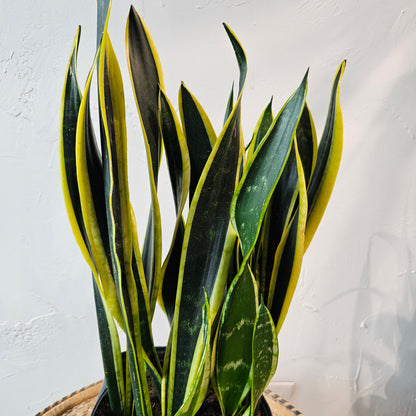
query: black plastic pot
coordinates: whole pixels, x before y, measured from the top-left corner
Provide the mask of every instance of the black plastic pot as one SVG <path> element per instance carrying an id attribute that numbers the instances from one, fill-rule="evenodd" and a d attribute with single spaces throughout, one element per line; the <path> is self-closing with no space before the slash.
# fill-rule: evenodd
<path id="1" fill-rule="evenodd" d="M 96 403 L 92 412 L 90 416 L 113 416 L 110 408 L 107 388 L 105 379 L 103 385 L 98 395 Z M 271 410 L 265 398 L 262 396 L 257 407 L 256 415 L 267 416 L 272 416 Z M 165 350 L 165 347 L 156 347 L 156 349 L 160 359 L 163 359 Z M 220 411 L 217 416 L 221 416 Z"/>

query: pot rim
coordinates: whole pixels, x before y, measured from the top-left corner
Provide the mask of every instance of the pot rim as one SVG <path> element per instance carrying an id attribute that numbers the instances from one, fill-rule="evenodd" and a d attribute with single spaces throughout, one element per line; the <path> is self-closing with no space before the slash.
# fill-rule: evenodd
<path id="1" fill-rule="evenodd" d="M 64 397 L 36 414 L 35 416 L 60 416 L 66 411 L 70 410 L 88 400 L 91 399 L 96 399 L 100 391 L 103 384 L 103 380 L 99 381 L 84 387 Z M 273 416 L 305 416 L 298 409 L 289 402 L 284 399 L 278 394 L 268 389 L 262 394 L 270 408 Z M 91 410 L 95 403 L 95 400 L 94 400 Z"/>

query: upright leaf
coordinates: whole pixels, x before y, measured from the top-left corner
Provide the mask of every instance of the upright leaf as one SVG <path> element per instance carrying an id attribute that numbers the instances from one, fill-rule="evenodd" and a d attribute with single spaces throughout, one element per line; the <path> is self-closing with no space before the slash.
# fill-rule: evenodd
<path id="1" fill-rule="evenodd" d="M 107 219 L 110 238 L 111 260 L 112 269 L 116 284 L 120 304 L 122 309 L 127 340 L 127 348 L 129 367 L 131 374 L 133 396 L 137 415 L 151 415 L 151 410 L 146 375 L 146 370 L 143 357 L 140 333 L 140 322 L 137 291 L 132 268 L 133 239 L 131 209 L 129 195 L 127 172 L 127 150 L 124 97 L 121 74 L 108 34 L 104 32 L 99 64 L 99 84 L 100 104 L 103 128 L 102 146 Z"/>
<path id="2" fill-rule="evenodd" d="M 297 142 L 301 159 L 307 187 L 308 187 L 315 167 L 317 155 L 317 141 L 315 128 L 311 113 L 306 103 L 297 127 L 296 134 Z"/>
<path id="3" fill-rule="evenodd" d="M 304 251 L 305 230 L 308 207 L 306 185 L 302 164 L 298 149 L 297 140 L 295 140 L 295 150 L 298 181 L 298 205 L 295 213 L 276 251 L 275 258 L 275 262 L 269 289 L 268 299 L 268 305 L 270 305 L 270 311 L 276 325 L 276 331 L 278 334 L 285 318 L 296 287 L 301 267 Z"/>
<path id="4" fill-rule="evenodd" d="M 93 262 L 92 271 L 97 279 L 98 288 L 102 287 L 107 305 L 119 324 L 123 325 L 123 320 L 111 267 L 111 259 L 107 223 L 107 216 L 105 208 L 105 197 L 103 171 L 101 156 L 97 146 L 90 114 L 90 106 L 89 102 L 91 81 L 99 51 L 97 51 L 95 59 L 88 75 L 84 93 L 81 101 L 78 115 L 75 148 L 75 163 L 81 209 L 86 236 L 88 240 L 88 248 Z"/>
<path id="5" fill-rule="evenodd" d="M 179 93 L 179 109 L 189 152 L 191 171 L 191 177 L 189 197 L 189 202 L 191 203 L 195 190 L 202 172 L 210 154 L 213 146 L 216 140 L 216 136 L 213 128 L 205 112 L 202 107 L 182 82 Z"/>
<path id="6" fill-rule="evenodd" d="M 184 136 L 177 116 L 165 93 L 161 89 L 160 94 L 160 108 L 159 121 L 166 154 L 174 199 L 176 214 L 177 215 L 174 232 L 170 249 L 162 268 L 162 292 L 161 290 L 162 303 L 169 320 L 172 321 L 174 310 L 179 269 L 180 255 L 183 241 L 184 229 L 184 224 L 182 214 L 186 201 L 190 184 L 190 159 Z"/>
<path id="7" fill-rule="evenodd" d="M 255 127 L 251 141 L 248 147 L 247 154 L 247 160 L 249 161 L 261 142 L 266 136 L 269 129 L 273 123 L 272 104 L 272 98 L 269 103 L 264 110 L 259 119 Z"/>
<path id="8" fill-rule="evenodd" d="M 201 323 L 201 310 L 207 293 L 211 305 L 219 305 L 218 299 L 211 299 L 212 293 L 222 298 L 227 276 L 217 277 L 221 265 L 223 249 L 226 243 L 229 230 L 231 200 L 235 189 L 241 154 L 241 90 L 235 106 L 214 147 L 199 180 L 189 211 L 185 232 L 172 334 L 172 346 L 169 377 L 169 397 L 167 405 L 167 415 L 174 414 L 182 405 L 194 354 L 199 349 L 197 345 Z M 240 68 L 240 80 L 246 69 L 244 52 L 232 32 L 226 28 L 234 48 Z M 216 311 L 211 308 L 211 314 L 215 317 Z"/>
<path id="9" fill-rule="evenodd" d="M 244 173 L 232 202 L 232 221 L 239 238 L 244 257 L 247 258 L 253 248 L 259 233 L 266 210 L 273 191 L 281 175 L 292 145 L 295 132 L 304 106 L 307 86 L 307 73 L 300 86 L 286 103 L 276 118 L 267 136 L 261 143 Z"/>
<path id="10" fill-rule="evenodd" d="M 227 103 L 226 108 L 223 125 L 224 124 L 225 125 L 232 111 L 234 104 L 234 84 L 233 82 L 232 86 Z"/>
<path id="11" fill-rule="evenodd" d="M 224 305 L 220 323 L 216 345 L 215 374 L 216 388 L 223 415 L 232 416 L 237 412 L 240 404 L 252 387 L 251 378 L 253 333 L 256 316 L 256 291 L 254 279 L 247 264 L 243 271 L 235 279 L 228 292 Z"/>
<path id="12" fill-rule="evenodd" d="M 321 220 L 332 191 L 340 164 L 343 142 L 343 125 L 340 101 L 340 82 L 347 62 L 343 60 L 338 69 L 333 84 L 327 117 L 322 137 L 319 143 L 317 159 L 316 164 L 308 190 L 308 218 L 306 230 L 305 249 L 306 250 Z"/>
<path id="13" fill-rule="evenodd" d="M 193 356 L 197 359 L 195 359 L 188 380 L 187 387 L 183 404 L 177 412 L 175 416 L 192 416 L 195 414 L 202 404 L 207 395 L 210 382 L 210 362 L 211 354 L 210 341 L 211 335 L 210 316 L 208 299 L 206 298 L 202 313 L 202 326 L 200 332 L 201 343 L 199 343 L 201 351 Z"/>
<path id="14" fill-rule="evenodd" d="M 75 151 L 76 130 L 79 110 L 81 103 L 81 94 L 77 77 L 77 56 L 81 30 L 79 26 L 74 40 L 66 74 L 62 99 L 61 110 L 60 135 L 60 155 L 61 175 L 62 185 L 66 207 L 73 232 L 77 242 L 80 247 L 83 254 L 90 267 L 94 267 L 89 251 L 88 244 L 88 240 L 85 229 L 84 220 L 82 215 L 76 170 Z"/>
<path id="15" fill-rule="evenodd" d="M 162 144 L 159 129 L 158 116 L 159 86 L 163 88 L 163 83 L 161 67 L 157 52 L 147 28 L 135 9 L 131 7 L 127 22 L 126 33 L 126 42 L 128 66 L 134 94 L 143 130 L 144 139 L 148 162 L 149 176 L 152 200 L 151 209 L 149 216 L 142 256 L 143 262 L 150 299 L 151 312 L 153 313 L 160 284 L 161 255 L 161 223 L 159 203 L 157 197 L 157 186 Z"/>
<path id="16" fill-rule="evenodd" d="M 252 352 L 252 372 L 251 407 L 251 415 L 253 415 L 258 401 L 274 375 L 277 367 L 278 357 L 278 344 L 277 335 L 273 320 L 262 300 L 258 309 L 254 326 Z"/>
<path id="17" fill-rule="evenodd" d="M 110 406 L 115 416 L 126 416 L 129 412 L 131 415 L 131 404 L 126 399 L 124 384 L 125 380 L 123 369 L 123 365 L 119 339 L 114 319 L 110 313 L 94 279 L 93 281 L 94 289 L 94 296 L 96 307 L 97 320 L 103 364 Z"/>

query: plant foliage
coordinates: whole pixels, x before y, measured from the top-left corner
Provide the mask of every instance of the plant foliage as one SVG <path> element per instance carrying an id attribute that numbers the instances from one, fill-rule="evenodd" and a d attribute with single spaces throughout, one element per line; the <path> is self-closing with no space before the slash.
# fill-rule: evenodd
<path id="1" fill-rule="evenodd" d="M 148 30 L 139 14 L 131 7 L 126 26 L 126 50 L 131 83 L 143 131 L 151 193 L 148 222 L 141 249 L 129 195 L 125 103 L 121 73 L 107 30 L 111 1 L 97 0 L 97 51 L 82 92 L 77 76 L 77 58 L 80 28 L 75 37 L 64 86 L 61 122 L 61 160 L 62 184 L 68 213 L 74 234 L 92 273 L 102 355 L 111 408 L 115 415 L 151 416 L 152 411 L 146 374 L 150 374 L 159 396 L 163 416 L 194 415 L 203 402 L 210 386 L 214 388 L 224 416 L 253 415 L 258 401 L 276 369 L 278 353 L 277 336 L 287 313 L 297 282 L 304 253 L 318 226 L 330 196 L 338 170 L 342 148 L 342 118 L 339 97 L 339 85 L 346 63 L 341 63 L 334 80 L 325 127 L 318 147 L 313 120 L 306 102 L 308 72 L 278 113 L 273 117 L 271 100 L 262 113 L 246 149 L 241 132 L 241 105 L 247 70 L 246 55 L 238 39 L 228 26 L 224 26 L 237 60 L 240 75 L 235 100 L 233 87 L 226 107 L 224 125 L 217 136 L 202 106 L 183 83 L 179 88 L 179 115 L 165 93 L 160 61 Z M 166 258 L 162 259 L 161 219 L 158 195 L 158 176 L 164 150 L 170 177 L 176 221 L 171 244 Z M 172 327 L 163 362 L 159 360 L 153 341 L 151 324 L 157 300 L 166 313 Z M 97 76 L 99 112 L 97 133 L 93 126 L 90 104 L 91 85 L 94 72 Z M 127 352 L 123 360 L 118 328 L 125 333 Z M 185 219 L 184 208 L 188 201 L 189 211 Z"/>

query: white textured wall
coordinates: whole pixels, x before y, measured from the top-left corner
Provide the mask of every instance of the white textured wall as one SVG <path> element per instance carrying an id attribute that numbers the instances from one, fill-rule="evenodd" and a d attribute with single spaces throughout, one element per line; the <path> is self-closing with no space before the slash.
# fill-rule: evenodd
<path id="1" fill-rule="evenodd" d="M 306 256 L 300 283 L 280 339 L 281 355 L 275 382 L 307 416 L 352 415 L 416 415 L 416 271 L 416 5 L 414 0 L 140 0 L 134 4 L 146 19 L 160 54 L 169 96 L 175 102 L 180 80 L 184 80 L 206 108 L 218 131 L 231 82 L 238 75 L 233 53 L 220 22 L 228 22 L 243 43 L 249 60 L 249 74 L 244 97 L 243 126 L 247 139 L 261 110 L 273 94 L 276 111 L 298 84 L 306 68 L 310 67 L 309 103 L 321 133 L 334 71 L 344 57 L 348 62 L 341 88 L 345 127 L 345 149 L 339 177 L 324 220 Z M 66 64 L 77 25 L 81 23 L 80 77 L 84 80 L 93 55 L 95 24 L 95 0 L 0 0 L 0 175 L 3 198 L 1 203 L 0 378 L 1 414 L 29 416 L 73 390 L 99 379 L 102 375 L 89 271 L 72 237 L 61 194 L 58 161 L 58 130 L 61 90 Z M 132 135 L 130 158 L 134 196 L 141 228 L 147 212 L 138 199 L 140 185 L 146 184 L 143 174 L 144 157 L 134 105 L 128 105 L 129 128 Z M 124 27 L 129 1 L 115 1 L 110 29 L 120 60 L 124 65 Z M 157 339 L 161 342 L 166 338 L 161 321 L 155 325 L 162 328 Z"/>

